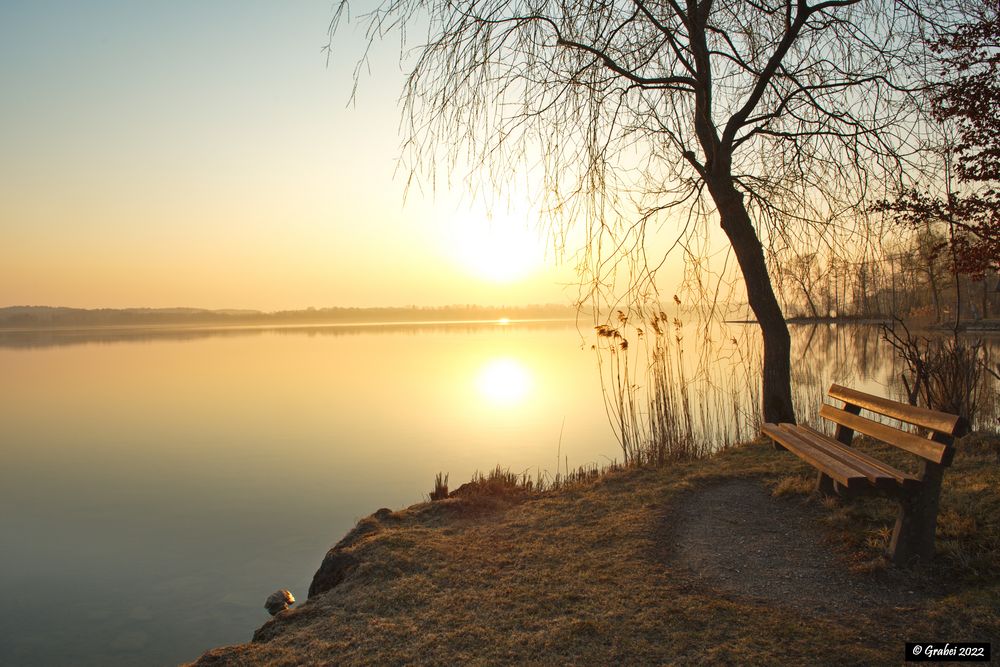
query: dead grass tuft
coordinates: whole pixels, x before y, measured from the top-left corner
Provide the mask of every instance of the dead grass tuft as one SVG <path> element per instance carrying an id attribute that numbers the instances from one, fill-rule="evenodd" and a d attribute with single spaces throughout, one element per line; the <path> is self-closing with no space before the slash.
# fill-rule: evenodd
<path id="1" fill-rule="evenodd" d="M 827 510 L 839 510 L 841 503 L 839 498 L 834 496 L 824 496 L 820 498 L 821 505 Z"/>
<path id="2" fill-rule="evenodd" d="M 888 550 L 892 534 L 892 530 L 887 526 L 868 531 L 865 541 L 866 547 L 872 551 L 879 552 L 884 552 Z"/>
<path id="3" fill-rule="evenodd" d="M 801 495 L 808 495 L 812 493 L 815 487 L 815 479 L 799 475 L 782 477 L 773 487 L 771 493 L 775 497 L 779 497 Z"/>
<path id="4" fill-rule="evenodd" d="M 433 489 L 429 497 L 431 501 L 443 500 L 449 497 L 448 482 L 448 474 L 439 472 L 435 478 Z"/>
<path id="5" fill-rule="evenodd" d="M 525 473 L 518 475 L 498 466 L 486 474 L 476 472 L 471 481 L 463 484 L 451 493 L 451 497 L 464 498 L 470 498 L 479 496 L 498 497 L 512 497 L 521 498 L 529 496 L 536 492 L 539 486 Z"/>

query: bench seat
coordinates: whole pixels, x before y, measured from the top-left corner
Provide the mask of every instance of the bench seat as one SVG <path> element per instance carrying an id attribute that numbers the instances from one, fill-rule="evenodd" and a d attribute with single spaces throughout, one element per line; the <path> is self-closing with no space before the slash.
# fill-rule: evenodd
<path id="1" fill-rule="evenodd" d="M 913 475 L 896 469 L 809 427 L 784 423 L 780 424 L 765 423 L 762 428 L 765 434 L 848 490 L 855 491 L 872 487 L 890 492 L 909 492 L 917 490 L 921 484 L 921 480 Z"/>

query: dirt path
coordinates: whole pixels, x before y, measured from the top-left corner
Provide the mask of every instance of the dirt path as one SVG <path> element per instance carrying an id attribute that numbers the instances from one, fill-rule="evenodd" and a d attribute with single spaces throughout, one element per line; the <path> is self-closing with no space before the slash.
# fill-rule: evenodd
<path id="1" fill-rule="evenodd" d="M 773 498 L 760 480 L 735 479 L 695 489 L 677 499 L 664 516 L 665 528 L 669 544 L 667 558 L 670 566 L 724 592 L 818 612 L 831 611 L 841 613 L 873 606 L 912 607 L 925 598 L 926 593 L 909 589 L 904 579 L 897 577 L 852 574 L 844 563 L 838 560 L 831 546 L 823 543 L 822 529 L 817 519 L 823 508 L 798 498 Z"/>

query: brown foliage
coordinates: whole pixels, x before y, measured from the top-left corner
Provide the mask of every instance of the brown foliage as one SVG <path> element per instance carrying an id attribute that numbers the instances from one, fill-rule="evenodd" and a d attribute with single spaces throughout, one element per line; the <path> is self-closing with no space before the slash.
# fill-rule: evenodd
<path id="1" fill-rule="evenodd" d="M 944 78 L 931 99 L 933 113 L 938 122 L 953 122 L 958 131 L 958 142 L 952 147 L 956 160 L 955 171 L 959 181 L 979 189 L 963 194 L 950 193 L 944 198 L 910 189 L 895 201 L 883 204 L 883 209 L 893 212 L 900 222 L 917 227 L 936 221 L 946 222 L 955 232 L 949 242 L 955 271 L 981 280 L 989 269 L 1000 269 L 1000 167 L 1000 30 L 1000 15 L 995 4 L 984 6 L 985 14 L 940 37 L 929 46 L 939 55 Z"/>

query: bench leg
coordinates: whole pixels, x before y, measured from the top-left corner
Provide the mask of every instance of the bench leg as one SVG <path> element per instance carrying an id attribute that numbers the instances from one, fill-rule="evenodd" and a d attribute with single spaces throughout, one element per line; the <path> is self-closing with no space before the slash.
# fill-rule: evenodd
<path id="1" fill-rule="evenodd" d="M 905 566 L 910 564 L 915 560 L 929 562 L 933 556 L 935 539 L 936 523 L 939 505 L 941 478 L 943 467 L 928 463 L 924 472 L 924 484 L 919 493 L 911 496 L 902 498 L 900 502 L 900 510 L 893 533 L 889 549 L 889 555 L 894 564 Z"/>
<path id="2" fill-rule="evenodd" d="M 816 482 L 816 492 L 821 495 L 828 496 L 832 496 L 837 495 L 837 493 L 834 480 L 822 472 L 818 472 Z"/>

